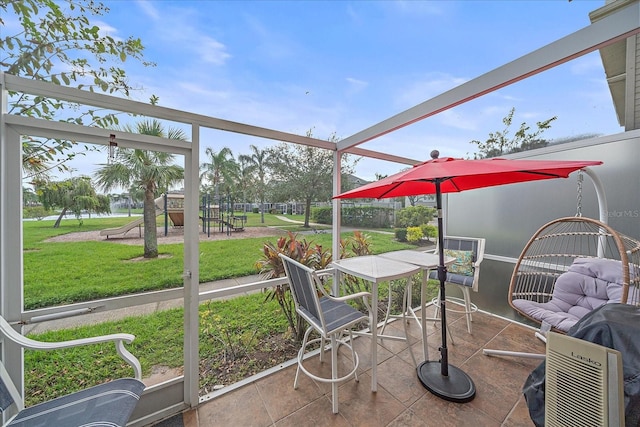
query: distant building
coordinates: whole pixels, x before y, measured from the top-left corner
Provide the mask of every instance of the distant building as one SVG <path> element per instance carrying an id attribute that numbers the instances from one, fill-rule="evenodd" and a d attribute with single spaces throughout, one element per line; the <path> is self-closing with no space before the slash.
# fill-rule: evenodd
<path id="1" fill-rule="evenodd" d="M 408 196 L 405 201 L 405 206 L 413 206 L 411 205 L 419 206 L 436 207 L 436 199 L 434 193 L 429 195 L 425 195 L 413 196 L 411 197 L 414 203 L 412 204 Z"/>
<path id="2" fill-rule="evenodd" d="M 357 188 L 362 186 L 371 182 L 363 179 L 351 174 L 347 174 L 343 176 L 346 186 L 349 190 Z"/>

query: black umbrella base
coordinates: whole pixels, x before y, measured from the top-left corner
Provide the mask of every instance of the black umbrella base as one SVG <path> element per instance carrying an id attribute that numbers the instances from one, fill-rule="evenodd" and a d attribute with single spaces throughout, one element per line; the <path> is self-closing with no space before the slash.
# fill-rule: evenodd
<path id="1" fill-rule="evenodd" d="M 419 365 L 417 369 L 418 377 L 424 387 L 433 394 L 445 400 L 458 403 L 464 403 L 469 402 L 474 399 L 476 393 L 476 389 L 472 379 L 463 370 L 451 365 L 448 366 L 448 376 L 443 376 L 441 372 L 441 364 L 437 361 L 425 361 Z"/>

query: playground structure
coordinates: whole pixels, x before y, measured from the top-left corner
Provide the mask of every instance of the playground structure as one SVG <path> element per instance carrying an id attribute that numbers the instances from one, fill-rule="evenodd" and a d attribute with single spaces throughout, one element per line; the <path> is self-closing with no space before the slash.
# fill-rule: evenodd
<path id="1" fill-rule="evenodd" d="M 142 231 L 141 229 L 144 221 L 144 217 L 140 215 L 140 217 L 130 222 L 119 227 L 110 228 L 106 229 L 100 231 L 100 236 L 106 236 L 108 240 L 108 237 L 114 235 L 118 235 L 125 234 L 129 231 L 137 227 L 139 231 L 139 236 L 142 237 Z M 155 199 L 156 211 L 156 216 L 162 214 L 164 210 L 163 206 L 164 196 Z M 183 223 L 184 223 L 184 218 L 182 219 Z"/>
<path id="2" fill-rule="evenodd" d="M 227 209 L 220 209 L 220 204 L 212 204 L 212 198 L 209 194 L 202 197 L 202 203 L 201 208 L 202 214 L 201 218 L 202 222 L 203 232 L 210 236 L 212 222 L 215 230 L 216 226 L 219 232 L 225 232 L 229 235 L 231 232 L 244 231 L 246 220 L 246 215 L 236 216 L 231 207 L 231 203 L 226 203 Z"/>
<path id="3" fill-rule="evenodd" d="M 212 205 L 210 196 L 204 196 L 201 208 L 202 214 L 199 218 L 202 222 L 203 228 L 203 232 L 210 235 L 212 223 L 213 225 L 213 231 L 232 233 L 230 232 L 244 231 L 246 220 L 246 215 L 238 216 L 234 215 L 233 212 L 225 212 L 220 209 L 218 205 Z M 162 195 L 154 200 L 156 208 L 156 216 L 164 214 L 164 231 L 165 237 L 168 233 L 169 221 L 172 226 L 177 228 L 184 227 L 184 194 L 176 193 L 170 193 Z M 142 229 L 145 217 L 141 216 L 123 226 L 101 230 L 99 235 L 109 237 L 109 236 L 122 235 L 137 227 L 139 232 L 139 237 L 142 237 Z"/>
<path id="4" fill-rule="evenodd" d="M 155 201 L 157 208 L 166 214 L 164 219 L 168 216 L 174 228 L 175 227 L 184 227 L 184 194 L 176 194 L 168 193 L 170 194 L 163 195 Z"/>

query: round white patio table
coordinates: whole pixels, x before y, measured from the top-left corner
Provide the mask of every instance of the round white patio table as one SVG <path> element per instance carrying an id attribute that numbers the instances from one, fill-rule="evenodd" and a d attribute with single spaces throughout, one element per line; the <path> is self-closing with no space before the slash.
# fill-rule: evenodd
<path id="1" fill-rule="evenodd" d="M 380 256 L 373 255 L 355 257 L 337 260 L 332 262 L 330 266 L 341 272 L 358 277 L 370 282 L 372 285 L 371 291 L 372 295 L 371 302 L 371 364 L 371 388 L 372 392 L 377 392 L 377 340 L 382 337 L 392 339 L 399 339 L 399 337 L 386 336 L 382 336 L 377 333 L 378 289 L 378 284 L 380 283 L 402 278 L 408 278 L 419 272 L 421 268 L 417 265 Z"/>
<path id="2" fill-rule="evenodd" d="M 423 271 L 421 290 L 421 317 L 419 323 L 422 333 L 423 355 L 425 361 L 428 361 L 428 351 L 426 331 L 426 293 L 429 271 L 436 268 L 439 263 L 439 255 L 437 254 L 411 250 L 401 250 L 380 254 L 378 256 L 419 266 Z M 451 265 L 457 259 L 452 257 L 445 257 L 445 266 Z M 409 303 L 407 308 L 413 317 L 418 320 L 413 309 Z M 409 347 L 412 356 L 411 348 Z"/>

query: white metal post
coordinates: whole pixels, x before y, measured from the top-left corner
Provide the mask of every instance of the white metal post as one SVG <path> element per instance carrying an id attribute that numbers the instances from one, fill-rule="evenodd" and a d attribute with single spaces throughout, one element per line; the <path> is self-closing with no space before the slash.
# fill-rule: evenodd
<path id="1" fill-rule="evenodd" d="M 340 258 L 340 233 L 341 229 L 340 225 L 341 221 L 341 203 L 340 199 L 333 198 L 332 203 L 332 254 L 334 261 Z M 341 162 L 342 152 L 338 151 L 334 151 L 333 184 L 333 195 L 336 196 L 340 194 L 341 188 Z M 336 270 L 333 282 L 333 293 L 336 297 L 340 295 L 339 282 L 340 284 L 340 273 Z"/>
<path id="2" fill-rule="evenodd" d="M 0 74 L 0 114 L 0 255 L 0 308 L 2 316 L 10 323 L 20 321 L 23 307 L 23 272 L 22 211 L 22 151 L 20 134 L 6 124 L 5 120 L 8 109 L 8 98 L 4 78 L 4 74 Z M 23 394 L 24 390 L 23 371 L 23 352 L 18 345 L 5 342 L 2 346 L 2 359 L 5 366 L 19 392 Z"/>
<path id="3" fill-rule="evenodd" d="M 199 226 L 198 222 L 199 198 L 199 145 L 200 127 L 196 124 L 192 124 L 192 144 L 191 151 L 185 155 L 185 201 L 184 206 L 185 212 L 184 235 L 184 356 L 185 369 L 184 373 L 185 403 L 192 407 L 196 407 L 199 402 L 199 308 Z"/>

